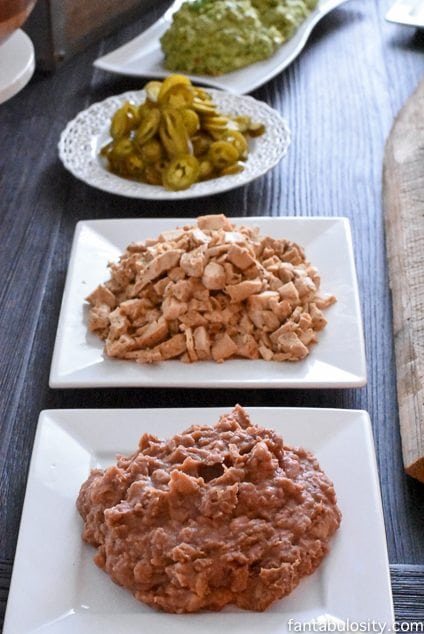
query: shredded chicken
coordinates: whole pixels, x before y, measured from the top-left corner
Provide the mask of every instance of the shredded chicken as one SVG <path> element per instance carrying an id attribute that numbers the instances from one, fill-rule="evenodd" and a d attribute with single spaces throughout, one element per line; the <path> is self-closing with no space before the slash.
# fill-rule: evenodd
<path id="1" fill-rule="evenodd" d="M 334 296 L 320 294 L 320 275 L 306 258 L 302 247 L 290 241 L 260 235 L 257 228 L 233 225 L 223 214 L 200 216 L 195 224 L 162 233 L 158 238 L 130 244 L 117 263 L 110 263 L 111 278 L 97 288 L 86 298 L 90 305 L 88 328 L 105 341 L 105 351 L 110 356 L 148 364 L 172 358 L 187 362 L 212 359 L 219 363 L 230 358 L 261 359 L 279 361 L 299 361 L 309 354 L 311 345 L 317 342 L 317 334 L 328 324 L 322 312 L 337 300 Z"/>

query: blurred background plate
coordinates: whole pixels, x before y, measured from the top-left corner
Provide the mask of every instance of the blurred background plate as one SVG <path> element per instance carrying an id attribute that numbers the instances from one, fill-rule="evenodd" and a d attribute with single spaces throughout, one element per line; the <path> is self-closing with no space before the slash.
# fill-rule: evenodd
<path id="1" fill-rule="evenodd" d="M 35 66 L 34 55 L 34 47 L 29 37 L 22 30 L 16 30 L 7 40 L 0 44 L 0 104 L 9 99 L 19 92 L 28 82 L 31 78 L 33 74 Z"/>
<path id="2" fill-rule="evenodd" d="M 33 75 L 35 64 L 34 48 L 31 39 L 19 28 L 25 23 L 37 0 L 0 0 L 0 104 L 14 96 L 26 85 Z"/>
<path id="3" fill-rule="evenodd" d="M 424 28 L 424 2 L 421 0 L 398 0 L 390 9 L 386 14 L 386 18 L 388 21 L 416 27 L 420 28 Z"/>

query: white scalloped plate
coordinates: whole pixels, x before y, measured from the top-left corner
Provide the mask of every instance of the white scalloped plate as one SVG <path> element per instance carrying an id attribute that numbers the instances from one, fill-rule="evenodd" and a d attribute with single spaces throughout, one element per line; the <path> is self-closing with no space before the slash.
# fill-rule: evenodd
<path id="1" fill-rule="evenodd" d="M 75 176 L 86 183 L 104 191 L 133 198 L 164 200 L 175 200 L 208 196 L 242 186 L 263 175 L 276 165 L 286 155 L 290 142 L 290 132 L 286 122 L 279 113 L 264 103 L 247 96 L 236 95 L 208 88 L 208 93 L 212 96 L 219 110 L 224 113 L 251 116 L 253 120 L 263 122 L 266 127 L 266 133 L 250 141 L 250 152 L 243 171 L 237 174 L 231 175 L 196 183 L 186 190 L 174 192 L 161 187 L 133 181 L 113 174 L 106 169 L 99 155 L 100 148 L 109 141 L 109 128 L 112 115 L 126 100 L 141 103 L 145 98 L 145 91 L 130 91 L 93 104 L 70 121 L 61 135 L 58 147 L 60 157 L 65 167 Z"/>
<path id="2" fill-rule="evenodd" d="M 189 75 L 193 81 L 240 94 L 248 93 L 267 82 L 286 68 L 302 51 L 315 25 L 329 12 L 348 0 L 320 0 L 317 7 L 304 21 L 291 39 L 281 46 L 274 55 L 267 59 L 248 66 L 239 70 L 216 77 L 204 75 Z M 148 29 L 128 43 L 109 53 L 97 59 L 93 64 L 97 67 L 110 72 L 131 76 L 152 77 L 165 77 L 171 73 L 163 67 L 163 54 L 159 43 L 160 38 L 169 27 L 172 20 L 172 15 L 181 5 L 183 0 L 176 0 L 164 15 Z"/>

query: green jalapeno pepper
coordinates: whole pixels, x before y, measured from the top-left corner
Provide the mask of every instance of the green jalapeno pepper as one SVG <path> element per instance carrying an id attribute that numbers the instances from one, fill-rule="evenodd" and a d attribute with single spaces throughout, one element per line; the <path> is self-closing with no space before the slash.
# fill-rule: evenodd
<path id="1" fill-rule="evenodd" d="M 174 158 L 169 162 L 162 175 L 163 185 L 168 189 L 174 191 L 184 190 L 188 188 L 197 181 L 199 173 L 199 162 L 193 155 L 188 154 Z"/>
<path id="2" fill-rule="evenodd" d="M 220 170 L 229 166 L 237 162 L 238 158 L 238 152 L 236 148 L 230 143 L 226 141 L 216 141 L 211 144 L 209 149 L 208 156 L 215 167 Z"/>
<path id="3" fill-rule="evenodd" d="M 175 109 L 170 108 L 162 110 L 162 117 L 159 128 L 159 135 L 165 150 L 170 158 L 192 153 L 192 149 L 187 131 L 184 125 L 181 113 Z"/>
<path id="4" fill-rule="evenodd" d="M 152 108 L 147 112 L 142 119 L 140 124 L 135 134 L 135 141 L 136 145 L 140 148 L 155 135 L 158 130 L 160 124 L 161 116 L 160 110 L 157 108 Z"/>

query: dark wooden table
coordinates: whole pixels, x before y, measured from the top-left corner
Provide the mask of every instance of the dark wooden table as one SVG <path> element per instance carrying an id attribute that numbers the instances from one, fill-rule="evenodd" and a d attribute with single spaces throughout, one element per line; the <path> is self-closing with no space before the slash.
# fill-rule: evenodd
<path id="1" fill-rule="evenodd" d="M 144 81 L 114 76 L 92 68 L 94 59 L 135 36 L 161 14 L 163 4 L 68 62 L 55 75 L 37 75 L 21 93 L 0 107 L 0 313 L 1 386 L 0 401 L 0 619 L 5 610 L 30 457 L 39 412 L 45 408 L 201 406 L 261 405 L 360 408 L 368 410 L 372 419 L 382 494 L 397 620 L 416 621 L 424 618 L 424 486 L 403 475 L 400 446 L 390 297 L 385 256 L 381 183 L 384 144 L 396 115 L 424 74 L 424 32 L 388 23 L 383 19 L 389 3 L 385 0 L 353 0 L 326 17 L 316 28 L 305 51 L 287 70 L 252 94 L 285 115 L 294 135 L 288 157 L 264 177 L 243 188 L 204 199 L 169 204 L 121 198 L 89 188 L 65 171 L 58 159 L 56 147 L 60 133 L 69 119 L 95 101 L 143 85 Z M 276 215 L 344 215 L 351 219 L 362 306 L 368 367 L 368 386 L 362 389 L 221 391 L 211 390 L 116 389 L 52 390 L 48 388 L 48 375 L 71 242 L 76 222 L 81 219 L 196 216 L 201 212 L 223 212 L 231 216 Z"/>

